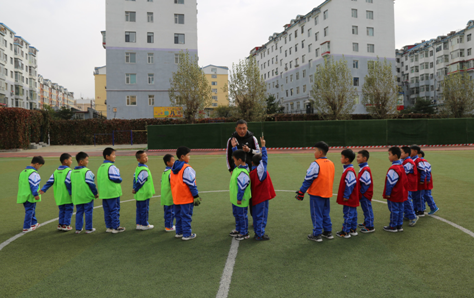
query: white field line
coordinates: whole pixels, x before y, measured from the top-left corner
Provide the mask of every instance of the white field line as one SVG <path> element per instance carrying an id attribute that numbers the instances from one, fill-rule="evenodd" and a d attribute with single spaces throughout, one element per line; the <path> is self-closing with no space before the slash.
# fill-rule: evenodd
<path id="1" fill-rule="evenodd" d="M 236 258 L 238 253 L 239 241 L 233 238 L 231 244 L 231 246 L 222 276 L 221 277 L 220 284 L 218 292 L 216 296 L 218 298 L 227 298 L 229 292 L 232 276 Z"/>

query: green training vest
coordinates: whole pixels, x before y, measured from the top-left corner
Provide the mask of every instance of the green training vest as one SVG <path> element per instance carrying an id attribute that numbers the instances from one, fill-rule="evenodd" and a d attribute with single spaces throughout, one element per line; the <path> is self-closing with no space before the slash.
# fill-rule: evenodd
<path id="1" fill-rule="evenodd" d="M 90 170 L 87 168 L 78 169 L 72 170 L 71 176 L 72 194 L 72 202 L 74 205 L 87 204 L 96 199 L 85 179 L 86 173 Z"/>
<path id="2" fill-rule="evenodd" d="M 138 175 L 143 171 L 147 171 L 148 173 L 148 179 L 144 184 L 134 196 L 134 198 L 138 201 L 144 201 L 151 198 L 155 193 L 155 190 L 152 175 L 148 167 L 137 167 L 136 169 L 135 176 L 136 182 L 138 179 Z"/>
<path id="3" fill-rule="evenodd" d="M 65 181 L 69 172 L 71 172 L 71 168 L 68 168 L 64 169 L 60 169 L 62 170 L 57 169 L 53 174 L 54 178 L 54 182 L 53 186 L 54 192 L 54 196 L 57 206 L 59 206 L 67 204 L 72 204 L 72 198 L 67 189 L 66 184 L 65 186 Z"/>
<path id="4" fill-rule="evenodd" d="M 40 202 L 41 200 L 41 195 L 38 194 L 40 199 L 36 200 L 31 191 L 29 181 L 29 176 L 34 172 L 38 173 L 37 172 L 36 170 L 30 169 L 25 169 L 20 173 L 19 178 L 18 186 L 19 186 L 17 198 L 17 202 L 18 204 L 22 204 L 28 202 L 33 203 Z M 38 187 L 37 191 L 39 191 L 39 184 Z"/>
<path id="5" fill-rule="evenodd" d="M 161 184 L 161 205 L 166 206 L 170 206 L 174 205 L 173 200 L 171 189 L 170 181 L 169 179 L 171 171 L 171 169 L 167 170 L 166 170 L 162 173 Z"/>
<path id="6" fill-rule="evenodd" d="M 114 163 L 104 163 L 98 168 L 97 179 L 97 184 L 99 195 L 99 199 L 108 199 L 117 198 L 122 196 L 122 192 L 121 185 L 118 183 L 112 182 L 109 178 L 109 169 Z"/>
<path id="7" fill-rule="evenodd" d="M 238 183 L 237 179 L 240 174 L 240 173 L 244 172 L 248 177 L 250 175 L 246 169 L 238 168 L 238 167 L 233 170 L 232 177 L 231 177 L 229 189 L 230 189 L 230 200 L 233 205 L 240 207 L 248 207 L 250 198 L 251 198 L 251 188 L 250 183 L 244 192 L 244 196 L 240 205 L 237 204 L 238 187 Z"/>

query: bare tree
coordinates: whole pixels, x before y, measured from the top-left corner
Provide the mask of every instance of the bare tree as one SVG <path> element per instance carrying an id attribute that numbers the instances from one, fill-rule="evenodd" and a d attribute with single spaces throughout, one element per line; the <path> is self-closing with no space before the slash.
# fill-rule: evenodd
<path id="1" fill-rule="evenodd" d="M 258 65 L 254 57 L 251 57 L 245 60 L 240 60 L 238 64 L 233 64 L 228 87 L 229 94 L 237 108 L 238 112 L 238 116 L 249 121 L 260 120 L 264 118 L 266 114 L 266 82 L 262 79 Z"/>
<path id="2" fill-rule="evenodd" d="M 394 74 L 392 64 L 385 59 L 384 58 L 383 64 L 377 57 L 377 61 L 370 61 L 369 66 L 368 75 L 365 76 L 365 81 L 362 90 L 363 99 L 362 103 L 367 107 L 367 111 L 375 118 L 389 118 L 395 116 L 397 113 L 397 104 L 400 88 L 398 85 L 396 76 Z"/>
<path id="3" fill-rule="evenodd" d="M 178 69 L 176 73 L 173 73 L 172 79 L 170 79 L 169 97 L 172 105 L 175 106 L 183 107 L 185 119 L 193 123 L 199 114 L 199 112 L 210 106 L 212 102 L 211 91 L 211 87 L 204 73 L 201 69 L 198 64 L 197 56 L 190 56 L 188 51 L 184 52 L 179 52 L 179 58 Z"/>
<path id="4" fill-rule="evenodd" d="M 473 113 L 474 109 L 474 81 L 470 79 L 470 75 L 465 71 L 462 71 L 446 76 L 442 84 L 443 86 L 443 102 L 440 108 L 441 113 L 448 115 L 455 118 L 461 118 Z"/>
<path id="5" fill-rule="evenodd" d="M 336 61 L 333 57 L 326 57 L 323 64 L 318 67 L 314 76 L 314 81 L 311 92 L 311 101 L 314 108 L 323 119 L 334 120 L 340 120 L 350 118 L 355 106 L 355 99 L 357 95 L 357 90 L 354 86 L 353 79 L 351 72 L 344 57 Z"/>

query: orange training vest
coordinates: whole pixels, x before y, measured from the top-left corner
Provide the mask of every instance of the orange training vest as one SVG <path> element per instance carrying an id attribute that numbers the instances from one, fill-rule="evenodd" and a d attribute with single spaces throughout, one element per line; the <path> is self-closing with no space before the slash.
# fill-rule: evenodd
<path id="1" fill-rule="evenodd" d="M 333 195 L 333 186 L 335 174 L 335 166 L 331 160 L 322 158 L 315 161 L 320 167 L 318 176 L 313 182 L 311 186 L 307 192 L 312 196 L 318 196 L 324 198 L 331 198 Z"/>
<path id="2" fill-rule="evenodd" d="M 170 177 L 170 182 L 172 195 L 173 199 L 173 203 L 176 205 L 182 205 L 192 203 L 194 202 L 194 198 L 189 189 L 188 185 L 184 183 L 183 178 L 184 170 L 190 165 L 184 164 L 181 170 L 176 175 L 171 170 Z"/>

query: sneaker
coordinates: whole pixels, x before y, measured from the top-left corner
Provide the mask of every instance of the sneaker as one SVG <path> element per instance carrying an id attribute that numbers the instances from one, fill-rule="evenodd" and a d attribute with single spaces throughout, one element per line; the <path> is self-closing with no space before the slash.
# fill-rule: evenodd
<path id="1" fill-rule="evenodd" d="M 37 229 L 40 225 L 39 223 L 36 224 L 31 226 L 31 230 L 33 231 Z"/>
<path id="2" fill-rule="evenodd" d="M 24 233 L 32 231 L 32 228 L 28 228 L 30 229 L 23 229 L 22 232 Z"/>
<path id="3" fill-rule="evenodd" d="M 120 227 L 116 229 L 113 229 L 112 232 L 114 234 L 124 232 L 126 229 L 124 227 Z"/>
<path id="4" fill-rule="evenodd" d="M 240 234 L 234 238 L 239 241 L 249 239 L 249 234 L 244 235 Z"/>
<path id="5" fill-rule="evenodd" d="M 185 241 L 191 240 L 196 238 L 198 236 L 194 233 L 193 232 L 190 236 L 186 237 L 185 238 L 183 235 L 182 240 Z"/>
<path id="6" fill-rule="evenodd" d="M 416 218 L 409 221 L 409 226 L 411 227 L 415 226 L 415 225 L 417 222 L 419 218 L 417 215 Z"/>
<path id="7" fill-rule="evenodd" d="M 90 230 L 86 230 L 85 233 L 88 234 L 95 232 L 96 230 L 97 229 L 93 228 Z"/>
<path id="8" fill-rule="evenodd" d="M 307 238 L 309 238 L 307 239 L 313 241 L 317 242 L 321 242 L 323 241 L 321 233 L 320 235 L 316 235 L 316 236 L 312 234 L 309 234 Z"/>
<path id="9" fill-rule="evenodd" d="M 432 215 L 439 211 L 439 207 L 436 208 L 436 209 L 429 212 L 428 215 Z"/>
<path id="10" fill-rule="evenodd" d="M 70 225 L 68 226 L 64 226 L 62 230 L 66 232 L 71 231 L 73 229 Z"/>
<path id="11" fill-rule="evenodd" d="M 266 241 L 270 240 L 269 236 L 267 235 L 265 235 L 261 237 L 259 237 L 255 235 L 254 239 L 258 241 Z"/>
<path id="12" fill-rule="evenodd" d="M 323 237 L 328 239 L 329 240 L 333 240 L 334 238 L 332 232 L 324 232 L 320 235 Z"/>
<path id="13" fill-rule="evenodd" d="M 375 230 L 372 226 L 372 228 L 369 228 L 365 227 L 367 228 L 363 228 L 359 231 L 362 233 L 371 233 L 375 232 Z"/>
<path id="14" fill-rule="evenodd" d="M 351 234 L 349 233 L 345 233 L 344 231 L 340 231 L 336 233 L 337 236 L 343 238 L 351 238 Z"/>
<path id="15" fill-rule="evenodd" d="M 147 226 L 141 226 L 141 229 L 144 230 L 149 230 L 154 228 L 154 225 L 150 225 L 150 224 Z"/>
<path id="16" fill-rule="evenodd" d="M 58 225 L 57 228 L 58 231 L 62 231 L 63 229 L 63 225 Z"/>
<path id="17" fill-rule="evenodd" d="M 142 230 L 142 225 L 136 225 L 136 230 Z"/>
<path id="18" fill-rule="evenodd" d="M 111 228 L 107 228 L 106 231 L 106 233 L 112 233 L 113 231 L 113 229 Z"/>
<path id="19" fill-rule="evenodd" d="M 229 236 L 233 237 L 237 237 L 239 234 L 239 232 L 235 230 L 232 230 L 229 234 Z"/>
<path id="20" fill-rule="evenodd" d="M 172 228 L 166 228 L 165 226 L 165 231 L 168 232 L 174 232 L 176 229 L 174 225 Z"/>
<path id="21" fill-rule="evenodd" d="M 403 227 L 402 226 L 398 226 L 397 229 L 398 232 L 403 232 Z"/>
<path id="22" fill-rule="evenodd" d="M 358 236 L 357 230 L 353 229 L 350 230 L 350 235 L 353 236 Z"/>
<path id="23" fill-rule="evenodd" d="M 359 228 L 364 228 L 365 227 L 365 223 L 361 223 L 359 224 L 358 225 Z"/>
<path id="24" fill-rule="evenodd" d="M 420 217 L 424 217 L 425 216 L 425 212 L 423 211 L 419 211 L 415 214 Z"/>
<path id="25" fill-rule="evenodd" d="M 79 230 L 77 230 L 76 229 L 75 234 L 80 234 L 82 230 L 83 229 Z"/>
<path id="26" fill-rule="evenodd" d="M 183 238 L 183 234 L 177 234 L 176 233 L 175 238 Z"/>
<path id="27" fill-rule="evenodd" d="M 393 233 L 398 232 L 397 228 L 392 227 L 388 226 L 384 226 L 383 229 L 384 231 L 391 232 Z"/>

